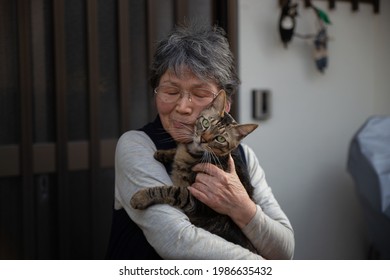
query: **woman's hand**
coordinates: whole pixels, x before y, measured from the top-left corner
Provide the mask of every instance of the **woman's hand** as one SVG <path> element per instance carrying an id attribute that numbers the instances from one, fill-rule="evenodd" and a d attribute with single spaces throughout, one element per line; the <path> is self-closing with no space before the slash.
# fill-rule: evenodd
<path id="1" fill-rule="evenodd" d="M 194 166 L 193 171 L 198 172 L 195 182 L 188 188 L 193 196 L 220 214 L 224 214 L 230 216 L 235 223 L 241 228 L 247 225 L 256 213 L 256 205 L 250 198 L 240 180 L 236 172 L 234 162 L 230 155 L 229 162 L 229 170 L 227 173 L 211 163 L 201 163 Z"/>

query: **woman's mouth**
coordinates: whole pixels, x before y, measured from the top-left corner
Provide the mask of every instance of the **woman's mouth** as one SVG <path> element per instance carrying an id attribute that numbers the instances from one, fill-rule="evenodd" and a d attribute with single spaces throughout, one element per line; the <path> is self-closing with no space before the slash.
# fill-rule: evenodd
<path id="1" fill-rule="evenodd" d="M 172 124 L 173 128 L 180 129 L 186 128 L 184 129 L 192 128 L 193 125 L 189 124 L 185 122 L 175 121 L 177 120 L 172 120 Z"/>

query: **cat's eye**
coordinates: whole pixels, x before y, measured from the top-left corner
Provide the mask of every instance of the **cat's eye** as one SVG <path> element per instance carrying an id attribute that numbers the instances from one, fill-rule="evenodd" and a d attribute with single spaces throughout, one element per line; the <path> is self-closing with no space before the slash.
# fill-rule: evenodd
<path id="1" fill-rule="evenodd" d="M 226 141 L 225 137 L 218 135 L 220 136 L 218 136 L 215 138 L 217 142 L 222 143 L 226 142 Z"/>
<path id="2" fill-rule="evenodd" d="M 202 122 L 202 124 L 204 128 L 208 128 L 210 125 L 210 124 L 209 120 L 205 119 L 203 119 Z"/>

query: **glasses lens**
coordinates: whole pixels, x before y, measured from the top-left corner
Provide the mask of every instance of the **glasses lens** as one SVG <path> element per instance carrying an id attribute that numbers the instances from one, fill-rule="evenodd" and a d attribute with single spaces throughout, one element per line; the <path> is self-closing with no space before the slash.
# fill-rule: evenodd
<path id="1" fill-rule="evenodd" d="M 200 105 L 206 105 L 210 103 L 213 99 L 215 95 L 212 91 L 207 89 L 201 88 L 196 88 L 191 91 L 191 95 L 194 103 L 196 103 Z"/>
<path id="2" fill-rule="evenodd" d="M 180 99 L 181 95 L 181 89 L 177 87 L 169 86 L 160 86 L 155 89 L 155 92 L 160 99 L 161 100 L 166 103 L 174 103 L 178 101 Z M 195 104 L 198 105 L 206 105 L 210 103 L 211 103 L 215 96 L 215 93 L 208 89 L 200 88 L 195 88 L 190 91 L 189 96 L 189 100 Z"/>
<path id="3" fill-rule="evenodd" d="M 158 97 L 164 102 L 169 103 L 173 103 L 177 101 L 180 97 L 180 89 L 176 87 L 168 86 L 159 86 L 161 87 L 157 87 L 155 91 Z"/>

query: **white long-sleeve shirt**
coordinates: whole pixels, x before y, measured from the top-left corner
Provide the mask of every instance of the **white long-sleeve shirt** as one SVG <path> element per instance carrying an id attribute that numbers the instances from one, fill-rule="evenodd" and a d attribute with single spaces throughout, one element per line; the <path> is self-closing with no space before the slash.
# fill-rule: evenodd
<path id="1" fill-rule="evenodd" d="M 168 205 L 154 205 L 145 210 L 136 210 L 131 207 L 129 202 L 133 194 L 143 188 L 173 184 L 164 166 L 154 159 L 153 155 L 156 150 L 156 146 L 146 133 L 139 131 L 129 131 L 122 135 L 117 143 L 115 162 L 115 209 L 124 208 L 129 216 L 142 230 L 147 240 L 160 256 L 165 259 L 291 259 L 293 255 L 295 242 L 291 224 L 274 197 L 271 189 L 268 185 L 263 171 L 254 152 L 247 145 L 243 145 L 247 166 L 254 190 L 253 198 L 257 206 L 257 212 L 250 222 L 242 230 L 256 248 L 260 255 L 255 254 L 241 247 L 190 223 L 188 217 L 180 210 Z"/>

